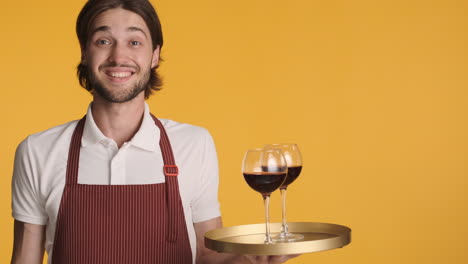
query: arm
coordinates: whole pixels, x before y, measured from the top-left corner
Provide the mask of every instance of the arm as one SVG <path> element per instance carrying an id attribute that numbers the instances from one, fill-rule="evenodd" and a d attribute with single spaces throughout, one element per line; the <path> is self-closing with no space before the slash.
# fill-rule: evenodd
<path id="1" fill-rule="evenodd" d="M 289 259 L 299 255 L 281 256 L 243 256 L 235 255 L 224 253 L 219 253 L 206 248 L 204 244 L 204 234 L 208 231 L 222 227 L 222 223 L 221 216 L 213 219 L 198 223 L 194 223 L 195 232 L 196 232 L 197 247 L 196 260 L 196 264 L 241 264 L 277 264 L 286 262 Z"/>
<path id="2" fill-rule="evenodd" d="M 41 264 L 44 256 L 45 236 L 45 226 L 47 222 L 47 215 L 45 211 L 44 204 L 38 189 L 39 184 L 36 161 L 29 146 L 29 137 L 19 145 L 16 152 L 12 182 L 12 215 L 15 220 L 14 225 L 14 239 L 13 252 L 11 262 L 13 264 Z"/>
<path id="3" fill-rule="evenodd" d="M 197 246 L 196 259 L 196 264 L 211 264 L 234 263 L 241 263 L 238 256 L 227 254 L 218 253 L 209 249 L 205 247 L 204 242 L 204 234 L 209 231 L 215 229 L 222 227 L 222 223 L 221 216 L 213 219 L 198 223 L 194 223 L 194 227 L 196 234 L 196 242 Z"/>
<path id="4" fill-rule="evenodd" d="M 11 262 L 13 264 L 41 264 L 43 260 L 44 253 L 45 233 L 45 226 L 26 223 L 15 220 L 14 225 L 14 241 L 13 252 Z"/>

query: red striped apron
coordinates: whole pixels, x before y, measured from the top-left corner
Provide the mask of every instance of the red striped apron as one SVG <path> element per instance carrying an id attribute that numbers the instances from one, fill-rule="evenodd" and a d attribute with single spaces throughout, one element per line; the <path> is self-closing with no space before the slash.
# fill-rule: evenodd
<path id="1" fill-rule="evenodd" d="M 78 184 L 78 169 L 81 141 L 86 115 L 78 124 L 73 134 L 70 146 L 66 176 L 66 182 L 58 214 L 52 256 L 52 264 L 152 264 L 156 263 L 167 264 L 185 264 L 192 263 L 192 256 L 177 179 L 178 171 L 173 155 L 169 140 L 163 126 L 159 120 L 153 116 L 155 123 L 160 128 L 160 145 L 164 162 L 165 183 L 140 185 L 96 185 Z"/>

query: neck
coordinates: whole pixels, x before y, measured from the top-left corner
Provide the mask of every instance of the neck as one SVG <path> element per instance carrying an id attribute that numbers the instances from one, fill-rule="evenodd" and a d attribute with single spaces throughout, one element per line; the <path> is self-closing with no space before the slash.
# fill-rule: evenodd
<path id="1" fill-rule="evenodd" d="M 97 126 L 105 136 L 114 140 L 117 144 L 119 148 L 126 142 L 130 141 L 139 129 L 143 118 L 144 110 L 144 99 L 141 93 L 139 96 L 128 102 L 122 103 L 112 103 L 104 100 L 98 96 L 94 96 L 92 107 L 92 112 L 94 120 Z"/>

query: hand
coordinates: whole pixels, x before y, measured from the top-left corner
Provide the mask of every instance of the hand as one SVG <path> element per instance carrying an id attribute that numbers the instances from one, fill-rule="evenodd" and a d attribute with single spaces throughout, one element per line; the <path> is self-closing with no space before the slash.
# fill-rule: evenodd
<path id="1" fill-rule="evenodd" d="M 280 256 L 244 256 L 246 260 L 245 264 L 278 264 L 283 263 L 292 258 L 298 257 L 300 255 L 282 255 Z"/>
<path id="2" fill-rule="evenodd" d="M 225 253 L 219 253 L 206 248 L 204 242 L 204 235 L 207 231 L 222 227 L 222 222 L 220 217 L 198 223 L 194 223 L 194 228 L 196 233 L 197 241 L 197 247 L 196 264 L 221 264 L 219 263 L 227 264 L 278 264 L 283 263 L 292 258 L 299 256 L 300 255 L 263 256 L 241 255 L 236 255 Z"/>

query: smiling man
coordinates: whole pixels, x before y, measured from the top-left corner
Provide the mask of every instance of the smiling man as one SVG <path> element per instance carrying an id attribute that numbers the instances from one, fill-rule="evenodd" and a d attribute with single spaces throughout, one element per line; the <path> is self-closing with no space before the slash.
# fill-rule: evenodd
<path id="1" fill-rule="evenodd" d="M 159 60 L 159 52 L 162 45 L 162 38 L 160 26 L 159 25 L 156 31 L 159 35 L 153 44 L 152 37 L 148 28 L 145 22 L 140 15 L 131 11 L 120 8 L 105 11 L 97 16 L 93 24 L 91 34 L 88 39 L 86 35 L 81 38 L 84 38 L 81 44 L 85 47 L 82 64 L 79 68 L 80 72 L 83 71 L 89 74 L 89 86 L 87 86 L 90 90 L 94 89 L 101 98 L 108 102 L 115 103 L 124 103 L 130 101 L 142 93 L 148 86 L 151 70 L 157 67 Z M 86 76 L 84 76 L 84 83 L 87 82 Z M 81 27 L 77 31 L 81 33 Z"/>
<path id="2" fill-rule="evenodd" d="M 159 90 L 161 83 L 156 70 L 159 64 L 159 56 L 163 41 L 160 23 L 154 8 L 147 0 L 89 0 L 79 15 L 76 28 L 82 54 L 78 70 L 79 83 L 93 94 L 93 100 L 83 118 L 27 137 L 19 146 L 16 153 L 12 189 L 12 204 L 15 221 L 14 244 L 12 263 L 37 264 L 42 263 L 44 252 L 48 253 L 48 263 L 61 264 L 91 264 L 95 263 L 130 264 L 162 263 L 166 264 L 199 263 L 283 263 L 287 256 L 268 257 L 236 256 L 216 253 L 204 247 L 203 236 L 205 232 L 222 226 L 217 196 L 218 182 L 218 168 L 215 147 L 210 134 L 203 128 L 154 117 L 145 101 L 154 91 Z"/>

